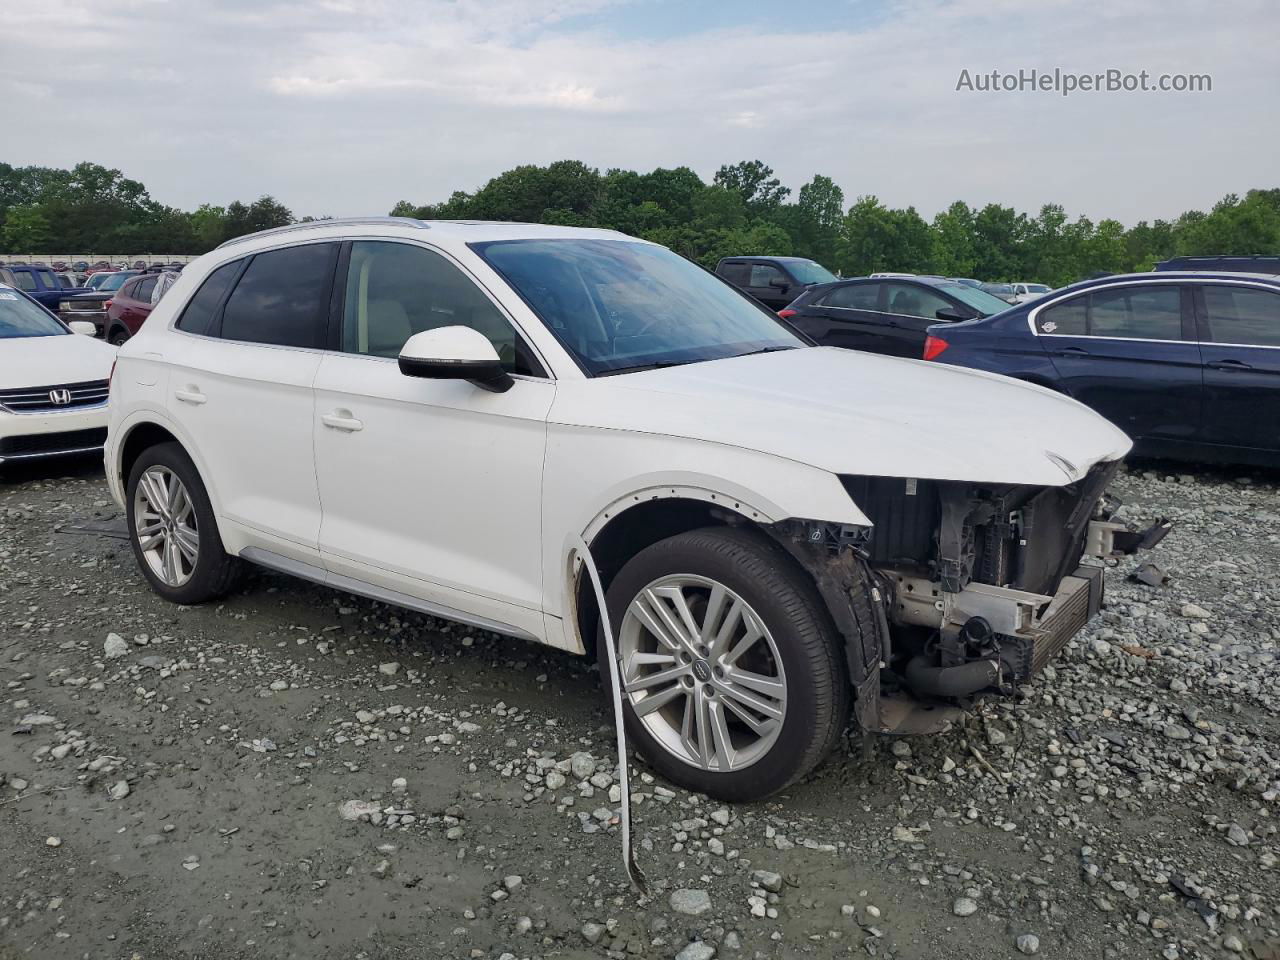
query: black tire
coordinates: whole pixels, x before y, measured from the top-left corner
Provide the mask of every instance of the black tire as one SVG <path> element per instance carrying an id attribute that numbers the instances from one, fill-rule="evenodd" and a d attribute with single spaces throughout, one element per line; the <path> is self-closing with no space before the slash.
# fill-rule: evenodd
<path id="1" fill-rule="evenodd" d="M 668 751 L 656 740 L 635 713 L 624 692 L 622 702 L 628 738 L 663 776 L 681 786 L 726 801 L 754 801 L 781 791 L 810 773 L 836 745 L 848 721 L 851 693 L 835 627 L 811 580 L 784 549 L 761 533 L 742 529 L 711 527 L 680 534 L 654 544 L 633 557 L 614 578 L 605 596 L 616 637 L 628 607 L 642 589 L 662 577 L 679 574 L 708 578 L 724 585 L 745 600 L 765 623 L 776 644 L 785 673 L 786 709 L 778 737 L 766 753 L 745 768 L 723 772 L 703 769 Z M 597 649 L 604 684 L 610 683 L 607 648 L 601 631 Z"/>
<path id="2" fill-rule="evenodd" d="M 118 346 L 122 345 L 130 339 L 129 333 L 125 330 L 121 328 L 117 328 L 112 330 L 108 338 L 108 342 L 112 345 Z"/>
<path id="3" fill-rule="evenodd" d="M 208 494 L 195 466 L 179 443 L 168 442 L 153 446 L 142 452 L 133 465 L 126 483 L 126 514 L 131 545 L 140 570 L 154 591 L 166 600 L 183 605 L 198 604 L 223 597 L 234 585 L 242 569 L 241 561 L 225 552 Z M 165 466 L 181 480 L 191 502 L 199 535 L 199 544 L 194 567 L 188 580 L 180 586 L 171 586 L 156 576 L 144 557 L 136 531 L 135 504 L 137 486 L 144 472 L 154 466 Z"/>

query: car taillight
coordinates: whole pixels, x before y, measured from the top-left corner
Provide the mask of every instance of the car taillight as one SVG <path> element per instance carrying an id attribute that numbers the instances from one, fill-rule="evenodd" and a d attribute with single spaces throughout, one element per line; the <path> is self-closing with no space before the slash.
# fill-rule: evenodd
<path id="1" fill-rule="evenodd" d="M 935 359 L 945 351 L 949 345 L 947 341 L 939 337 L 931 335 L 927 335 L 923 351 L 923 359 L 927 361 Z"/>
<path id="2" fill-rule="evenodd" d="M 798 311 L 789 308 L 778 311 L 777 315 L 783 319 L 788 319 L 796 315 Z"/>

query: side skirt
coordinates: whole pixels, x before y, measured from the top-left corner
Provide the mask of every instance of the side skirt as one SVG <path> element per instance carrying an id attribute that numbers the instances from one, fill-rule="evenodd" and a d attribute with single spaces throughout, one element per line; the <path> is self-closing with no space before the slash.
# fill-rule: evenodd
<path id="1" fill-rule="evenodd" d="M 482 617 L 475 616 L 445 605 L 431 602 L 396 591 L 377 586 L 351 577 L 331 573 L 318 566 L 279 555 L 267 550 L 250 546 L 241 551 L 240 558 L 273 570 L 360 596 L 434 616 L 462 623 L 503 635 L 534 642 L 541 642 L 531 634 L 517 627 Z"/>

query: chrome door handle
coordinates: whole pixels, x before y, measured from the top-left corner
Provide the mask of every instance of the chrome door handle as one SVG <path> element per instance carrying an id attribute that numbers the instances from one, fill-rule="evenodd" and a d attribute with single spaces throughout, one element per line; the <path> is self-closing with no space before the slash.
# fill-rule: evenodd
<path id="1" fill-rule="evenodd" d="M 207 402 L 207 397 L 202 393 L 197 390 L 180 390 L 175 390 L 175 397 L 180 401 L 195 405 L 200 405 Z"/>
<path id="2" fill-rule="evenodd" d="M 335 414 L 322 415 L 321 420 L 324 425 L 331 428 L 347 432 L 355 432 L 360 431 L 363 427 L 362 421 L 348 415 Z"/>

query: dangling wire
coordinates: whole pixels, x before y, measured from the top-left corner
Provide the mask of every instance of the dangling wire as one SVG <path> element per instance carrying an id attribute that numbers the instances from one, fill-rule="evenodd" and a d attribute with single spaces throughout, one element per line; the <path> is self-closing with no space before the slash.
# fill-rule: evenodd
<path id="1" fill-rule="evenodd" d="M 591 580 L 599 610 L 610 668 L 608 677 L 614 712 L 621 798 L 621 826 L 624 867 L 633 886 L 642 894 L 648 893 L 647 881 L 635 859 L 630 826 L 630 802 L 629 769 L 621 691 L 621 677 L 615 640 L 607 609 L 606 599 L 595 563 L 588 546 L 581 537 L 577 537 L 573 547 L 573 558 L 584 566 Z"/>

